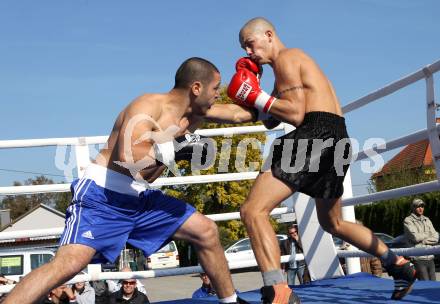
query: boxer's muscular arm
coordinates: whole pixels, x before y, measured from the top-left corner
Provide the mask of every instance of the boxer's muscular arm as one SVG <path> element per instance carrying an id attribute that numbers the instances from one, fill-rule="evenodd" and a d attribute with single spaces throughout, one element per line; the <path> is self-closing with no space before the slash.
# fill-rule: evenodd
<path id="1" fill-rule="evenodd" d="M 282 54 L 281 53 L 276 65 L 276 70 L 275 74 L 277 90 L 277 100 L 275 101 L 270 109 L 269 113 L 279 120 L 284 121 L 293 125 L 297 126 L 301 124 L 304 118 L 305 112 L 305 91 L 301 78 L 301 65 L 299 60 L 295 59 L 292 53 L 295 50 L 290 50 Z"/>
<path id="2" fill-rule="evenodd" d="M 302 123 L 305 112 L 305 100 L 304 87 L 301 78 L 301 66 L 300 61 L 304 60 L 300 51 L 291 49 L 281 52 L 273 66 L 276 82 L 277 96 L 272 96 L 268 94 L 261 89 L 260 84 L 254 73 L 246 69 L 239 69 L 233 76 L 228 86 L 227 95 L 238 104 L 257 109 L 263 113 L 269 114 L 277 119 L 297 126 Z M 296 51 L 299 53 L 297 57 Z"/>
<path id="3" fill-rule="evenodd" d="M 257 117 L 255 111 L 252 109 L 248 108 L 235 104 L 214 104 L 208 111 L 206 114 L 205 119 L 209 121 L 220 123 L 242 123 L 256 121 Z"/>
<path id="4" fill-rule="evenodd" d="M 262 120 L 263 125 L 268 129 L 272 129 L 278 126 L 281 122 L 281 121 L 269 114 L 268 113 L 268 118 L 264 120 Z M 271 96 L 275 96 L 277 95 L 277 91 L 275 85 L 271 94 Z"/>

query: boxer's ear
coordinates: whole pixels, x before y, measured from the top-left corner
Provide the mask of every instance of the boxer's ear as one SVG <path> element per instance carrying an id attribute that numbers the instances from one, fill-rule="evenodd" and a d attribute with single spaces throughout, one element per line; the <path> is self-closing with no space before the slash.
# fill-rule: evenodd
<path id="1" fill-rule="evenodd" d="M 200 81 L 196 81 L 192 83 L 191 88 L 191 92 L 196 96 L 200 96 L 202 91 L 203 87 L 202 83 Z"/>

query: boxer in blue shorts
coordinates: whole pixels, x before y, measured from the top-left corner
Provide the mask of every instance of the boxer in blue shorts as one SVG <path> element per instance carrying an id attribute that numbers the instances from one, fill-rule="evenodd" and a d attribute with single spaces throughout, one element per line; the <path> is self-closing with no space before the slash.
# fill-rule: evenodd
<path id="1" fill-rule="evenodd" d="M 159 190 L 153 190 L 125 175 L 96 164 L 90 164 L 82 178 L 73 182 L 71 188 L 73 196 L 73 202 L 68 208 L 66 216 L 66 228 L 60 239 L 60 245 L 73 244 L 82 244 L 94 248 L 99 255 L 95 257 L 94 262 L 113 261 L 119 256 L 121 249 L 128 243 L 142 250 L 146 257 L 155 252 L 168 242 L 175 232 L 189 217 L 195 213 L 195 209 L 182 201 L 166 195 Z"/>
<path id="2" fill-rule="evenodd" d="M 181 159 L 206 161 L 213 154 L 212 145 L 208 139 L 191 134 L 204 119 L 220 122 L 235 122 L 252 121 L 253 112 L 236 104 L 222 105 L 213 103 L 219 96 L 220 74 L 217 68 L 209 61 L 199 58 L 190 58 L 183 63 L 176 72 L 174 89 L 164 94 L 146 94 L 137 98 L 119 114 L 106 144 L 92 163 L 87 168 L 83 177 L 73 182 L 71 187 L 73 198 L 66 215 L 66 226 L 60 240 L 60 247 L 54 260 L 31 272 L 11 292 L 4 303 L 32 303 L 46 295 L 48 291 L 71 278 L 85 267 L 93 258 L 114 261 L 126 243 L 141 249 L 147 256 L 159 249 L 172 238 L 188 241 L 195 247 L 200 263 L 210 278 L 221 303 L 236 303 L 237 299 L 223 249 L 220 243 L 216 224 L 187 204 L 150 188 L 149 183 L 153 182 L 167 166 L 172 172 L 176 161 Z"/>

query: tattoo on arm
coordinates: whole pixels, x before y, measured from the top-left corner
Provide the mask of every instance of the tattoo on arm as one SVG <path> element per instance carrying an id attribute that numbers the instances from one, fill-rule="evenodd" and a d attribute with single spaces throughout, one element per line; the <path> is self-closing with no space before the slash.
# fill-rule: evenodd
<path id="1" fill-rule="evenodd" d="M 280 98 L 283 94 L 289 91 L 296 90 L 302 90 L 305 88 L 302 86 L 295 86 L 288 88 L 279 92 L 278 91 L 275 97 L 277 98 Z"/>

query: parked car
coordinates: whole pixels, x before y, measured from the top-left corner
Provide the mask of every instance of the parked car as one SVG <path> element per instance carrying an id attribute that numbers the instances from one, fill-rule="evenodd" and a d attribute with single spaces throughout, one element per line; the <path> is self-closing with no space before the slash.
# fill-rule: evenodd
<path id="1" fill-rule="evenodd" d="M 146 261 L 146 268 L 149 269 L 172 268 L 179 267 L 179 255 L 176 244 L 173 240 L 167 244 L 156 252 L 149 256 Z"/>
<path id="2" fill-rule="evenodd" d="M 225 250 L 225 255 L 228 262 L 251 260 L 255 258 L 253 251 L 251 247 L 250 239 L 248 238 L 244 238 L 239 240 L 230 246 Z M 287 239 L 287 235 L 279 234 L 278 233 L 277 237 L 280 242 L 283 240 Z"/>
<path id="3" fill-rule="evenodd" d="M 375 235 L 380 239 L 390 248 L 400 248 L 405 247 L 404 245 L 404 241 L 401 236 L 395 238 L 387 234 L 383 233 L 374 232 Z M 334 245 L 337 250 L 344 249 L 343 243 L 345 243 L 340 238 L 333 236 Z"/>
<path id="4" fill-rule="evenodd" d="M 4 275 L 7 278 L 13 280 L 18 281 L 24 276 L 33 270 L 50 261 L 56 255 L 53 251 L 45 249 L 31 249 L 27 250 L 16 250 L 0 251 L 0 273 Z"/>

